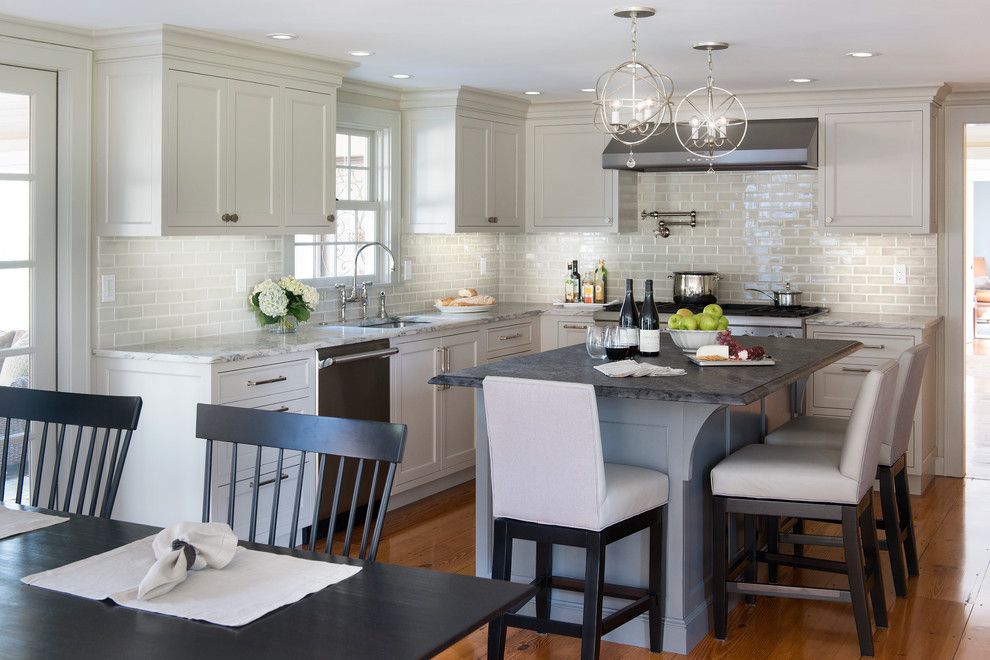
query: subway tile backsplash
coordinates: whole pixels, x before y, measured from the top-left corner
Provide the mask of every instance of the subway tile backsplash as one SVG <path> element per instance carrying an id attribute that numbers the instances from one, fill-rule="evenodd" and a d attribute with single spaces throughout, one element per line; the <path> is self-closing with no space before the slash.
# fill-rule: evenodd
<path id="1" fill-rule="evenodd" d="M 668 273 L 677 270 L 715 270 L 723 275 L 718 296 L 727 302 L 760 301 L 762 297 L 745 289 L 782 287 L 786 281 L 805 293 L 803 303 L 825 305 L 835 311 L 853 313 L 936 314 L 937 235 L 830 235 L 819 228 L 816 209 L 818 176 L 815 172 L 755 172 L 751 173 L 641 174 L 638 180 L 640 209 L 698 211 L 699 227 L 674 226 L 668 239 L 653 237 L 654 220 L 641 221 L 636 234 L 606 235 L 589 233 L 519 234 L 403 235 L 400 259 L 413 261 L 412 281 L 372 289 L 386 291 L 391 313 L 403 314 L 427 309 L 435 297 L 469 286 L 507 301 L 547 303 L 561 296 L 565 261 L 578 257 L 582 273 L 593 268 L 596 258 L 605 257 L 610 274 L 610 298 L 619 297 L 623 279 L 632 277 L 639 296 L 646 278 L 654 277 L 658 300 L 671 298 Z M 234 269 L 245 268 L 249 288 L 263 278 L 283 273 L 283 240 L 279 237 L 173 237 L 165 238 L 98 238 L 97 278 L 108 273 L 116 276 L 117 301 L 97 305 L 97 346 L 108 347 L 243 331 L 258 328 L 244 292 L 235 292 Z M 313 321 L 336 319 L 335 290 L 325 289 Z M 893 284 L 894 264 L 907 266 L 907 284 Z M 486 263 L 486 274 L 479 272 L 482 257 Z M 401 262 L 394 277 L 403 275 Z"/>

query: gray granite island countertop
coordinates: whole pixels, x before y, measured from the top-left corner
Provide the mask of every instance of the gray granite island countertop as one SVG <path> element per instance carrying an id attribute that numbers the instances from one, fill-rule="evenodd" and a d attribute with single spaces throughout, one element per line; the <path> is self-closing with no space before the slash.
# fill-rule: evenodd
<path id="1" fill-rule="evenodd" d="M 926 330 L 941 323 L 944 317 L 938 315 L 911 315 L 830 313 L 810 317 L 806 320 L 807 325 L 841 327 L 861 327 L 865 328 Z"/>
<path id="2" fill-rule="evenodd" d="M 435 310 L 412 314 L 402 315 L 402 319 L 413 319 L 424 323 L 403 328 L 378 329 L 353 325 L 321 325 L 314 323 L 303 324 L 295 333 L 281 335 L 273 334 L 266 329 L 247 332 L 175 340 L 94 350 L 93 355 L 100 357 L 194 363 L 220 363 L 314 350 L 369 341 L 451 330 L 540 315 L 551 306 L 544 304 L 518 303 L 501 303 L 491 312 L 464 314 L 445 314 Z"/>
<path id="3" fill-rule="evenodd" d="M 490 375 L 542 380 L 592 384 L 598 397 L 625 398 L 712 404 L 747 405 L 785 386 L 808 377 L 817 370 L 858 350 L 863 344 L 853 341 L 760 337 L 743 339 L 745 345 L 762 345 L 777 363 L 770 366 L 696 366 L 673 343 L 668 334 L 662 337 L 660 357 L 654 358 L 636 358 L 641 361 L 687 370 L 685 376 L 630 378 L 610 378 L 592 368 L 604 361 L 591 359 L 582 344 L 536 354 L 502 360 L 481 366 L 439 375 L 430 380 L 430 384 L 480 388 L 485 377 Z"/>

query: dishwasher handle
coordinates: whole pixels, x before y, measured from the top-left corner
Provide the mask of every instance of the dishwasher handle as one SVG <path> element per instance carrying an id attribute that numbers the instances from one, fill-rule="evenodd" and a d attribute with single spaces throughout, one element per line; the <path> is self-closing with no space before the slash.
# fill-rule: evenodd
<path id="1" fill-rule="evenodd" d="M 329 357 L 319 361 L 319 369 L 325 369 L 336 365 L 378 358 L 384 358 L 399 353 L 398 347 L 378 350 L 335 357 Z"/>

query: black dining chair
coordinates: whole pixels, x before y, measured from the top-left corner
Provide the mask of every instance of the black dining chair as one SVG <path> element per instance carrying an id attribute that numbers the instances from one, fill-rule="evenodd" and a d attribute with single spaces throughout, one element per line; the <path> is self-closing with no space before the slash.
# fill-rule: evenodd
<path id="1" fill-rule="evenodd" d="M 16 473 L 16 483 L 12 500 L 16 503 L 106 518 L 111 516 L 133 431 L 137 428 L 142 406 L 141 397 L 82 394 L 0 386 L 0 431 L 3 437 L 0 453 L 0 501 L 6 501 L 8 480 Z"/>
<path id="2" fill-rule="evenodd" d="M 397 466 L 402 460 L 407 431 L 406 425 L 215 405 L 199 404 L 197 411 L 197 437 L 206 440 L 206 464 L 203 504 L 203 522 L 211 520 L 211 495 L 213 487 L 215 442 L 230 443 L 230 473 L 225 476 L 228 486 L 249 479 L 250 506 L 248 540 L 256 540 L 259 514 L 259 494 L 262 487 L 272 485 L 267 543 L 275 546 L 282 482 L 295 473 L 288 547 L 296 547 L 306 474 L 307 454 L 314 454 L 318 462 L 317 482 L 308 545 L 310 551 L 316 550 L 320 520 L 322 493 L 326 479 L 333 479 L 333 495 L 326 538 L 326 553 L 350 557 L 356 525 L 363 527 L 356 557 L 369 561 L 375 560 Z M 334 553 L 332 544 L 341 503 L 349 504 L 341 552 Z M 238 470 L 238 449 L 241 445 L 253 449 L 253 471 L 248 478 Z M 226 523 L 234 528 L 237 488 L 227 487 Z M 277 449 L 273 477 L 267 478 L 271 465 L 262 468 L 264 448 Z M 294 469 L 285 470 L 288 453 L 299 452 Z M 359 500 L 362 493 L 370 494 L 366 505 Z M 370 489 L 367 480 L 363 490 L 362 479 L 370 479 Z"/>

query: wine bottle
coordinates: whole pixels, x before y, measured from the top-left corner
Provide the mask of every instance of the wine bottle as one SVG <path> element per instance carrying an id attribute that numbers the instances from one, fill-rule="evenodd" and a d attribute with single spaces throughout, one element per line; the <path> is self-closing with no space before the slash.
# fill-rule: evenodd
<path id="1" fill-rule="evenodd" d="M 604 283 L 602 273 L 604 267 L 604 263 L 603 259 L 599 259 L 594 274 L 594 302 L 598 304 L 603 304 L 606 302 L 605 298 Z"/>
<path id="2" fill-rule="evenodd" d="M 623 342 L 628 346 L 627 357 L 632 357 L 638 352 L 639 344 L 639 318 L 633 297 L 633 279 L 626 279 L 625 292 L 625 297 L 620 310 L 619 322 L 620 336 Z"/>
<path id="3" fill-rule="evenodd" d="M 660 339 L 660 326 L 659 317 L 654 300 L 652 279 L 646 279 L 645 284 L 645 294 L 639 322 L 639 353 L 644 356 L 654 357 L 659 355 Z"/>
<path id="4" fill-rule="evenodd" d="M 601 259 L 601 269 L 602 291 L 602 302 L 605 303 L 609 302 L 608 295 L 608 271 L 605 265 L 604 259 Z"/>
<path id="5" fill-rule="evenodd" d="M 572 303 L 576 302 L 575 289 L 575 283 L 573 279 L 573 273 L 571 269 L 571 264 L 569 261 L 565 264 L 566 270 L 566 274 L 564 282 L 564 303 Z"/>
<path id="6" fill-rule="evenodd" d="M 572 261 L 571 277 L 574 281 L 575 285 L 575 302 L 582 302 L 582 280 L 581 275 L 578 269 L 578 260 L 576 259 Z"/>
<path id="7" fill-rule="evenodd" d="M 585 273 L 585 274 L 582 286 L 582 300 L 584 303 L 591 304 L 595 302 L 594 297 L 594 279 L 593 275 L 590 271 Z"/>

